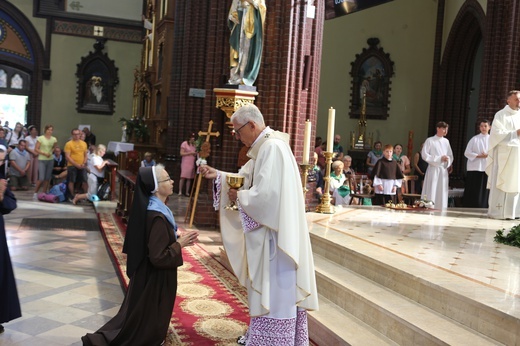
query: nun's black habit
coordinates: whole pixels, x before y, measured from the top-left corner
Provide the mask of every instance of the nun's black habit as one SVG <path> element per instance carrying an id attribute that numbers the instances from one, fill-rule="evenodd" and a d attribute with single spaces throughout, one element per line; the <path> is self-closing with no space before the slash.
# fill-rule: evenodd
<path id="1" fill-rule="evenodd" d="M 177 286 L 177 267 L 183 264 L 180 244 L 175 240 L 174 229 L 161 212 L 146 210 L 153 191 L 157 188 L 157 180 L 153 171 L 155 167 L 140 167 L 137 178 L 134 199 L 126 234 L 123 250 L 127 255 L 127 273 L 130 279 L 130 283 L 120 310 L 115 317 L 94 333 L 82 337 L 83 345 L 122 345 L 141 346 L 160 345 L 166 337 L 175 299 Z"/>
<path id="2" fill-rule="evenodd" d="M 3 215 L 8 214 L 17 207 L 16 198 L 7 186 L 3 199 L 0 203 L 0 324 L 21 317 L 21 309 L 13 270 L 8 247 Z M 5 167 L 2 163 L 0 167 L 0 179 L 5 179 Z M 1 150 L 5 151 L 5 147 L 3 145 Z M 0 326 L 0 332 L 4 329 Z"/>

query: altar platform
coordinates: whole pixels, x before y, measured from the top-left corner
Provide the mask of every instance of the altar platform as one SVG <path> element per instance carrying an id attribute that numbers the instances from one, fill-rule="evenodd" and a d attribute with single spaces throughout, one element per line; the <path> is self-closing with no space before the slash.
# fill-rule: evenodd
<path id="1" fill-rule="evenodd" d="M 497 230 L 514 226 L 520 222 L 488 219 L 484 209 L 450 208 L 444 211 L 432 210 L 410 211 L 393 210 L 382 207 L 339 207 L 334 215 L 307 213 L 315 261 L 317 283 L 320 296 L 320 311 L 310 313 L 310 337 L 321 345 L 520 345 L 520 248 L 495 243 L 493 239 Z"/>

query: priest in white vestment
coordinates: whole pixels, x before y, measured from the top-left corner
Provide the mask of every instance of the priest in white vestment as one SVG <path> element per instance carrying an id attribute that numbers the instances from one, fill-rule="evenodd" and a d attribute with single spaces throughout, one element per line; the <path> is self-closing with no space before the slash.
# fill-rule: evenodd
<path id="1" fill-rule="evenodd" d="M 504 108 L 496 113 L 494 117 L 490 134 L 488 154 L 486 165 L 486 173 L 488 176 L 488 186 L 490 190 L 489 201 L 488 216 L 497 219 L 511 219 L 520 218 L 520 205 L 519 201 L 520 191 L 520 141 L 519 137 L 520 133 L 520 114 L 519 110 L 520 100 L 520 91 L 514 90 L 508 93 L 507 104 Z"/>
<path id="2" fill-rule="evenodd" d="M 318 310 L 318 302 L 313 259 L 298 166 L 288 143 L 288 135 L 266 127 L 262 115 L 255 105 L 247 105 L 240 108 L 231 118 L 236 137 L 249 147 L 248 155 L 250 159 L 240 170 L 238 174 L 245 177 L 243 187 L 238 190 L 229 188 L 225 181 L 228 174 L 205 165 L 199 168 L 205 178 L 215 179 L 214 207 L 219 210 L 223 244 L 233 269 L 241 284 L 247 287 L 251 320 L 248 331 L 244 337 L 239 338 L 238 343 L 249 346 L 262 345 L 309 345 L 306 310 Z M 239 211 L 227 210 L 223 208 L 231 201 L 236 201 Z"/>
<path id="3" fill-rule="evenodd" d="M 421 156 L 428 164 L 428 168 L 426 172 L 422 193 L 423 198 L 434 202 L 434 208 L 439 209 L 446 209 L 448 205 L 449 176 L 448 169 L 453 164 L 453 153 L 448 139 L 444 138 L 448 131 L 448 124 L 442 121 L 436 124 L 436 135 L 428 138 L 425 142 L 421 151 Z"/>

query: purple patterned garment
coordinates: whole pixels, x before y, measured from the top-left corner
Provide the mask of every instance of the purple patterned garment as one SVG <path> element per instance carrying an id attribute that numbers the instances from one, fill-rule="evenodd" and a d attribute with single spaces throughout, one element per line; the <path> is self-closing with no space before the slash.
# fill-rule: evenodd
<path id="1" fill-rule="evenodd" d="M 288 319 L 278 319 L 263 317 L 255 317 L 251 319 L 251 323 L 246 335 L 247 339 L 246 344 L 248 346 L 269 346 L 274 345 L 297 346 L 308 346 L 309 344 L 307 318 L 307 314 L 305 310 L 298 311 L 296 318 Z"/>
<path id="2" fill-rule="evenodd" d="M 262 226 L 252 218 L 249 216 L 247 214 L 243 209 L 240 204 L 240 200 L 237 200 L 238 209 L 244 233 L 246 233 L 254 230 L 260 227 Z"/>
<path id="3" fill-rule="evenodd" d="M 213 206 L 215 210 L 219 210 L 220 202 L 220 195 L 222 183 L 221 180 L 221 175 L 220 171 L 217 171 L 217 176 L 214 181 L 213 198 Z"/>

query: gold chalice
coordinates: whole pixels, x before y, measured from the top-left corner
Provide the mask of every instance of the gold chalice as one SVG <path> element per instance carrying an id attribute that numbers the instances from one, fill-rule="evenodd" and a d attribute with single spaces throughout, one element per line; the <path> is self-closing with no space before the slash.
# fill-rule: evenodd
<path id="1" fill-rule="evenodd" d="M 244 177 L 239 175 L 233 175 L 231 174 L 226 176 L 226 181 L 229 187 L 234 189 L 238 189 L 243 186 L 244 182 Z M 238 208 L 235 203 L 234 201 L 229 201 L 231 202 L 227 205 L 225 207 L 226 210 L 238 210 Z"/>

